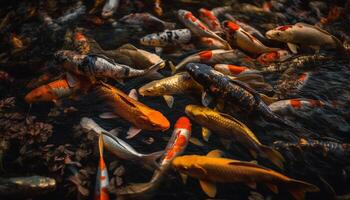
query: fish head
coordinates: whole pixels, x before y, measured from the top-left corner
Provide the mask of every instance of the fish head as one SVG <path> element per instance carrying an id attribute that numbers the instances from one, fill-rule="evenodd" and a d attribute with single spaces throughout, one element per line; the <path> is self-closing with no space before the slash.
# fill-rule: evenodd
<path id="1" fill-rule="evenodd" d="M 283 26 L 280 26 L 274 29 L 267 31 L 266 34 L 265 34 L 268 39 L 280 41 L 285 42 L 287 42 L 291 40 L 293 32 L 292 31 L 292 25 L 287 25 Z"/>
<path id="2" fill-rule="evenodd" d="M 212 69 L 210 66 L 204 64 L 196 63 L 190 63 L 185 66 L 185 70 L 189 73 L 194 80 L 200 84 L 205 87 L 209 87 L 211 82 L 210 71 L 211 73 Z"/>
<path id="3" fill-rule="evenodd" d="M 185 16 L 188 15 L 190 14 L 188 13 L 193 14 L 191 12 L 186 10 L 180 9 L 179 8 L 177 15 L 178 13 L 178 17 L 182 19 L 185 19 Z"/>
<path id="4" fill-rule="evenodd" d="M 153 46 L 160 46 L 161 44 L 160 40 L 162 40 L 162 38 L 157 34 L 150 34 L 145 36 L 140 39 L 140 43 L 143 45 L 150 46 L 148 45 Z"/>
<path id="5" fill-rule="evenodd" d="M 201 122 L 205 123 L 206 122 L 208 121 L 208 111 L 209 113 L 211 109 L 210 109 L 206 107 L 195 105 L 187 105 L 185 109 L 185 112 L 186 114 L 189 118 L 194 120 L 200 124 L 202 124 Z"/>
<path id="6" fill-rule="evenodd" d="M 39 87 L 33 90 L 26 95 L 24 99 L 25 99 L 26 102 L 30 104 L 36 102 L 48 102 L 54 100 L 56 97 L 49 87 L 46 86 L 48 85 L 44 85 L 44 86 Z"/>
<path id="7" fill-rule="evenodd" d="M 174 129 L 185 129 L 190 132 L 191 132 L 191 123 L 189 119 L 187 117 L 183 116 L 179 118 L 176 122 L 174 126 Z"/>
<path id="8" fill-rule="evenodd" d="M 172 167 L 177 171 L 181 173 L 189 175 L 192 177 L 198 178 L 200 179 L 206 176 L 207 174 L 205 170 L 199 165 L 201 157 L 196 155 L 186 155 L 184 156 L 179 156 L 175 158 L 172 162 Z"/>
<path id="9" fill-rule="evenodd" d="M 144 119 L 147 120 L 151 126 L 152 130 L 158 130 L 165 131 L 170 128 L 170 123 L 166 117 L 161 113 L 160 112 L 155 110 L 151 110 L 151 112 L 150 110 L 146 116 L 148 116 Z"/>
<path id="10" fill-rule="evenodd" d="M 161 84 L 164 82 L 156 80 L 146 84 L 140 88 L 139 89 L 138 91 L 140 95 L 145 96 L 160 96 L 165 94 L 167 90 L 167 86 L 166 88 L 165 84 Z"/>

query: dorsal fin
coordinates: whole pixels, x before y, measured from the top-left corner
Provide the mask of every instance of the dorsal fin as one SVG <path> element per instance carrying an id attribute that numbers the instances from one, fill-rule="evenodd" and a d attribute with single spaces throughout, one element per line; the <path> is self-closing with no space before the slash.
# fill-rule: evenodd
<path id="1" fill-rule="evenodd" d="M 224 152 L 223 152 L 220 150 L 217 149 L 215 150 L 210 151 L 207 155 L 207 157 L 214 157 L 219 158 L 223 156 Z"/>

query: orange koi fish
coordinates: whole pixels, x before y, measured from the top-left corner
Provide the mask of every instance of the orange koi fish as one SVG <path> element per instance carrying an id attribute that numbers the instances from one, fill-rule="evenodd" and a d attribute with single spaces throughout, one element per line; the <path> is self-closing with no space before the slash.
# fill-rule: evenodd
<path id="1" fill-rule="evenodd" d="M 115 118 L 117 114 L 119 116 L 132 124 L 134 126 L 129 129 L 127 138 L 131 138 L 138 134 L 142 129 L 153 131 L 165 131 L 170 127 L 170 123 L 164 115 L 158 111 L 151 108 L 138 101 L 135 93 L 138 93 L 133 89 L 129 96 L 124 93 L 116 88 L 112 87 L 112 86 L 102 82 L 97 88 L 97 92 L 112 108 L 114 113 L 105 113 L 99 116 L 102 118 Z"/>
<path id="2" fill-rule="evenodd" d="M 90 82 L 83 78 L 84 77 L 68 75 L 65 77 L 60 79 L 41 86 L 37 88 L 34 89 L 25 96 L 25 101 L 30 104 L 37 102 L 51 102 L 58 103 L 58 100 L 62 98 L 71 96 L 76 93 L 77 90 L 86 91 L 91 87 Z"/>
<path id="3" fill-rule="evenodd" d="M 172 166 L 181 173 L 183 173 L 199 180 L 203 191 L 211 198 L 215 197 L 217 192 L 216 183 L 244 183 L 252 188 L 256 188 L 256 182 L 262 182 L 275 193 L 278 193 L 277 185 L 288 191 L 298 200 L 304 199 L 305 192 L 318 192 L 319 188 L 312 184 L 306 182 L 293 179 L 275 171 L 253 163 L 224 158 L 220 158 L 222 152 L 213 150 L 207 156 L 191 155 L 180 156 L 174 159 L 172 163 Z"/>

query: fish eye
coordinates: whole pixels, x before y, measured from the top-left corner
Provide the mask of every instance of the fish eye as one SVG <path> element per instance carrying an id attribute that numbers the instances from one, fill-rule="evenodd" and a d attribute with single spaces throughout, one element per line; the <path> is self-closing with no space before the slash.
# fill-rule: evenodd
<path id="1" fill-rule="evenodd" d="M 280 33 L 278 31 L 276 35 L 279 36 L 280 36 Z"/>

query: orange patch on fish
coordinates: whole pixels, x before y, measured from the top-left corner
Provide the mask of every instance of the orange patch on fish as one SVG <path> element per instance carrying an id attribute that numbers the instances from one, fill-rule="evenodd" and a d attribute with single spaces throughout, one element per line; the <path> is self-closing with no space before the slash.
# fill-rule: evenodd
<path id="1" fill-rule="evenodd" d="M 84 42 L 88 40 L 86 38 L 81 32 L 77 32 L 75 35 L 75 40 L 80 41 L 84 41 Z"/>
<path id="2" fill-rule="evenodd" d="M 298 80 L 303 82 L 308 78 L 308 74 L 307 73 L 303 73 L 299 78 Z"/>
<path id="3" fill-rule="evenodd" d="M 188 118 L 186 117 L 182 117 L 178 119 L 174 127 L 175 129 L 180 128 L 178 129 L 182 128 L 185 129 L 189 131 L 191 131 L 191 124 Z"/>
<path id="4" fill-rule="evenodd" d="M 213 55 L 212 51 L 203 51 L 198 54 L 200 58 L 201 61 L 206 61 L 211 59 Z"/>
<path id="5" fill-rule="evenodd" d="M 193 22 L 197 21 L 197 18 L 193 16 L 194 15 L 190 12 L 187 12 L 184 16 L 185 19 L 188 19 L 192 21 Z"/>
<path id="6" fill-rule="evenodd" d="M 237 75 L 243 72 L 249 68 L 240 66 L 233 65 L 227 65 L 227 67 L 232 74 Z"/>
<path id="7" fill-rule="evenodd" d="M 301 108 L 301 101 L 297 99 L 292 99 L 291 101 L 290 99 L 290 104 L 293 108 L 297 108 L 297 109 Z"/>
<path id="8" fill-rule="evenodd" d="M 227 22 L 226 25 L 229 29 L 233 31 L 237 31 L 240 27 L 240 26 L 233 22 Z"/>
<path id="9" fill-rule="evenodd" d="M 288 29 L 293 27 L 293 25 L 284 25 L 286 26 L 281 26 L 277 28 L 277 30 L 284 31 Z"/>

